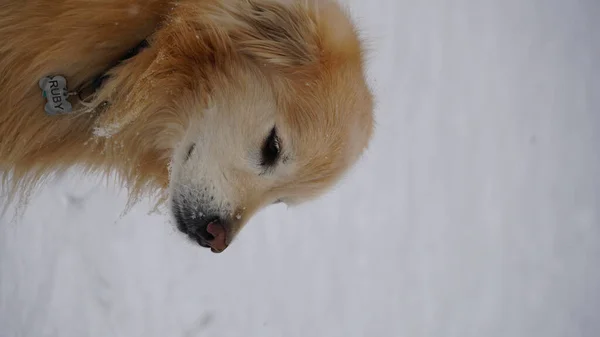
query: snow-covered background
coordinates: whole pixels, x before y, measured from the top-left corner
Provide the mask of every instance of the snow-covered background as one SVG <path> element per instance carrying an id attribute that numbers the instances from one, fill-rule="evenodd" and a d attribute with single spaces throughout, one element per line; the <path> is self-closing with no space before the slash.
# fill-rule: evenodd
<path id="1" fill-rule="evenodd" d="M 144 202 L 120 219 L 125 201 L 124 193 L 96 179 L 68 176 L 48 185 L 32 202 L 21 223 L 9 223 L 13 210 L 0 220 L 0 337 L 113 337 L 277 336 L 292 337 L 430 337 L 506 336 L 515 337 L 592 337 L 600 335 L 600 34 L 600 2 L 556 0 L 419 0 L 354 0 L 349 5 L 370 44 L 369 75 L 378 99 L 376 137 L 362 161 L 336 190 L 315 202 L 293 209 L 275 205 L 256 216 L 226 253 L 217 256 L 190 244 L 167 223 L 165 215 L 149 215 L 150 203 Z"/>

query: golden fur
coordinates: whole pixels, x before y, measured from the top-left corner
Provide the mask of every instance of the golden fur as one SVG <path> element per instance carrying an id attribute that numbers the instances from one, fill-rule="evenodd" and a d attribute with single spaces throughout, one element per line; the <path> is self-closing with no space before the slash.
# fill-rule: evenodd
<path id="1" fill-rule="evenodd" d="M 316 0 L 157 0 L 153 1 L 117 0 L 8 0 L 0 2 L 0 171 L 3 183 L 12 192 L 31 187 L 48 174 L 79 166 L 90 172 L 117 172 L 133 197 L 149 191 L 157 191 L 169 199 L 178 194 L 189 204 L 195 202 L 228 215 L 228 244 L 254 212 L 279 199 L 294 204 L 320 194 L 337 181 L 358 158 L 369 142 L 373 125 L 372 97 L 363 75 L 363 50 L 352 23 L 336 3 Z M 79 87 L 101 73 L 144 38 L 148 38 L 150 46 L 134 57 L 109 70 L 109 80 L 91 97 L 74 105 L 76 112 L 61 116 L 47 116 L 43 109 L 44 102 L 37 84 L 42 76 L 59 74 L 67 78 L 69 88 Z M 255 161 L 272 124 L 276 125 L 284 146 L 282 163 L 268 173 L 262 172 Z"/>

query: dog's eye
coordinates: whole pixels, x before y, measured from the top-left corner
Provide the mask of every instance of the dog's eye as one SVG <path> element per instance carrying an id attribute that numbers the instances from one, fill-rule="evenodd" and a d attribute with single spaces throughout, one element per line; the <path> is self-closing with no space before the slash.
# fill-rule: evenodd
<path id="1" fill-rule="evenodd" d="M 187 162 L 191 156 L 194 150 L 196 145 L 194 144 L 192 144 L 188 149 L 185 159 Z"/>
<path id="2" fill-rule="evenodd" d="M 281 150 L 281 146 L 279 137 L 277 135 L 276 128 L 273 128 L 264 143 L 261 152 L 261 166 L 273 166 L 279 158 Z"/>

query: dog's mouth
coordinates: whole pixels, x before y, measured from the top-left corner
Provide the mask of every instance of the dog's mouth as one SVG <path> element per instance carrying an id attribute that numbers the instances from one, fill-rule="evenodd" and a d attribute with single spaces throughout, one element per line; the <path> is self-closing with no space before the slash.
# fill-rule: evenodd
<path id="1" fill-rule="evenodd" d="M 178 210 L 175 208 L 173 212 L 178 230 L 187 236 L 188 238 L 202 247 L 206 248 L 210 248 L 213 253 L 221 253 L 228 247 L 227 236 L 227 232 L 223 223 L 218 217 L 194 217 L 186 216 L 183 211 Z"/>

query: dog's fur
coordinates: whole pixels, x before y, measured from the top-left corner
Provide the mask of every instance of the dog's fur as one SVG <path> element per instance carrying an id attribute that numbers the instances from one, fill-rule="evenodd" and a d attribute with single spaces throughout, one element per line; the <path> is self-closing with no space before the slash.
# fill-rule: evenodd
<path id="1" fill-rule="evenodd" d="M 363 71 L 363 48 L 351 22 L 337 4 L 324 0 L 102 0 L 5 0 L 0 3 L 0 167 L 3 184 L 12 191 L 33 186 L 45 175 L 79 165 L 91 172 L 117 172 L 134 196 L 149 190 L 164 191 L 174 208 L 178 201 L 201 212 L 212 212 L 227 220 L 228 243 L 255 212 L 279 199 L 290 205 L 317 196 L 337 181 L 358 158 L 368 144 L 373 128 L 372 96 L 365 82 Z M 61 116 L 45 116 L 38 80 L 46 75 L 63 74 L 70 88 L 79 87 L 103 72 L 124 53 L 147 37 L 150 45 L 134 57 L 110 69 L 108 80 L 85 102 L 77 102 L 74 113 Z M 266 167 L 261 162 L 261 150 L 274 125 L 282 148 L 276 164 Z"/>

